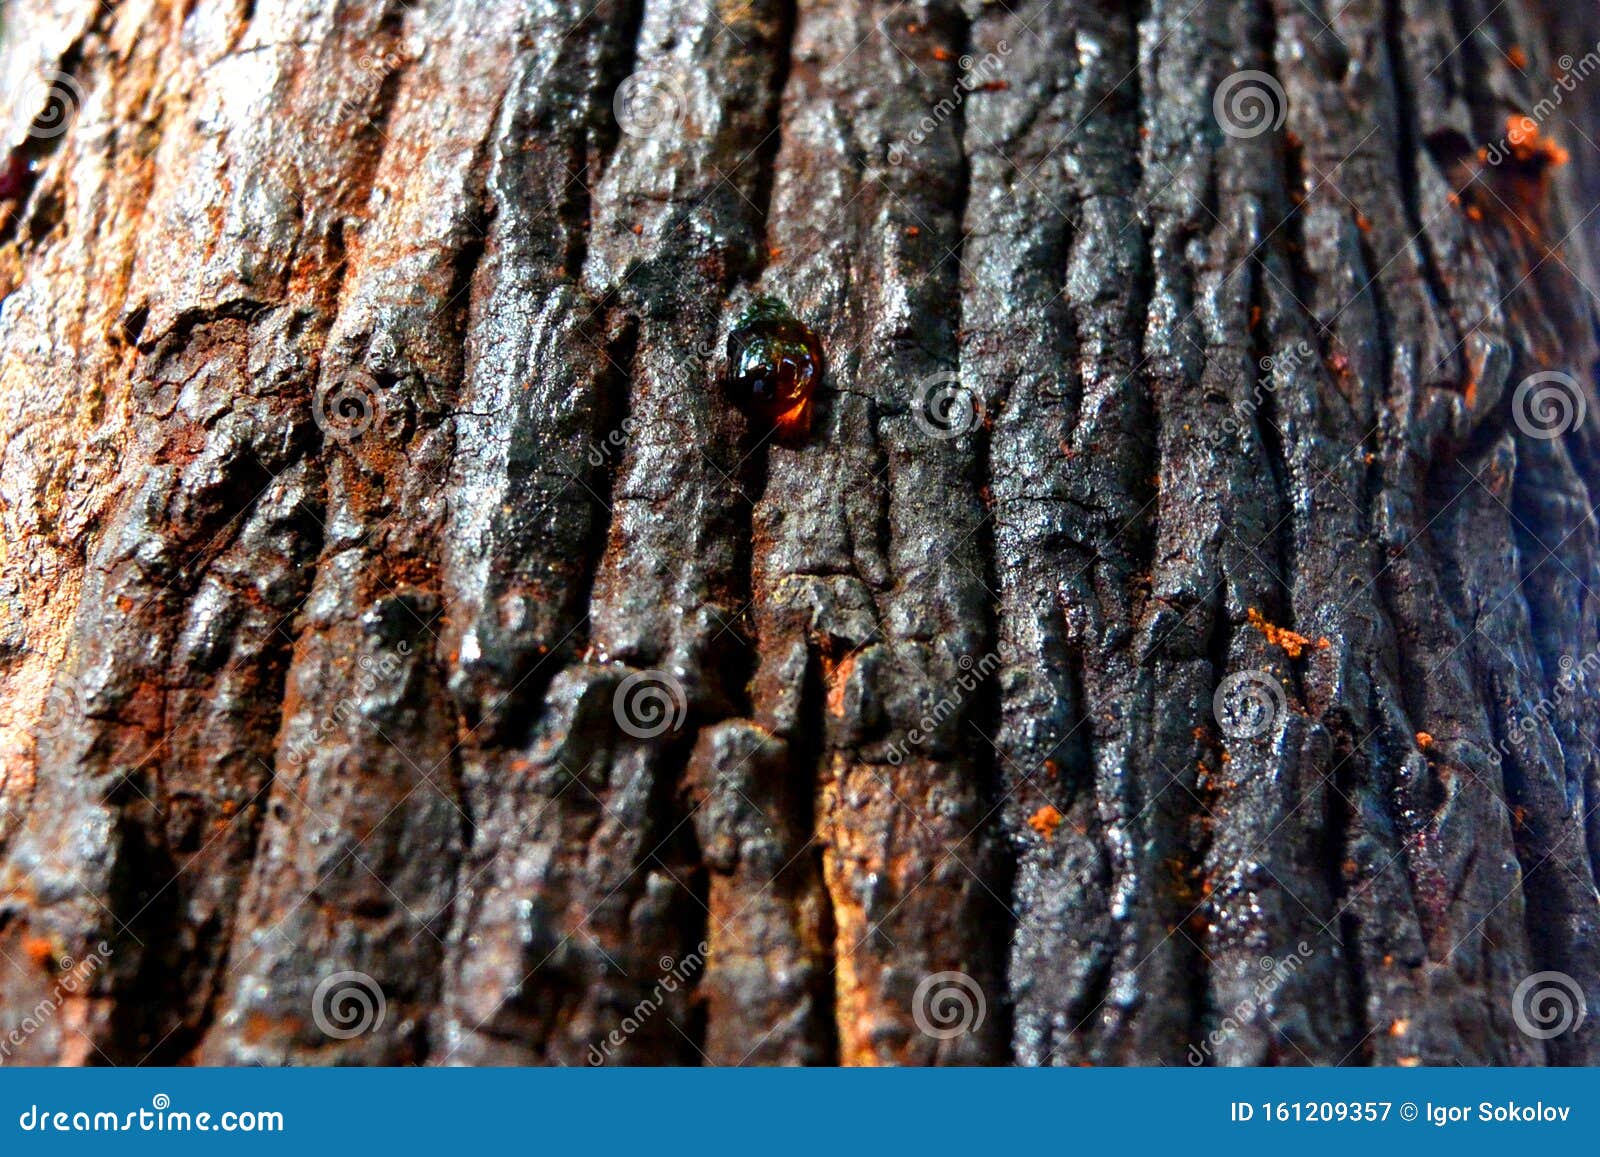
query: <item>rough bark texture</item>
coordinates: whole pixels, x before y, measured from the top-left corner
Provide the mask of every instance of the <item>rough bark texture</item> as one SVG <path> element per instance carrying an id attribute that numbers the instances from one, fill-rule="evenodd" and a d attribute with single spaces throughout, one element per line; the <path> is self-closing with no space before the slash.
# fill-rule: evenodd
<path id="1" fill-rule="evenodd" d="M 1008 0 L 1004 3 L 784 3 L 777 0 L 121 0 L 6 0 L 0 78 L 14 95 L 42 67 L 78 108 L 56 136 L 16 97 L 0 252 L 0 1030 L 36 1021 L 3 1061 L 39 1063 L 586 1063 L 819 1063 L 1168 1063 L 1431 1063 L 1597 1062 L 1592 1021 L 1545 1040 L 1518 1025 L 1518 982 L 1551 970 L 1600 1003 L 1600 702 L 1590 677 L 1600 631 L 1597 414 L 1555 439 L 1524 430 L 1514 390 L 1532 372 L 1563 370 L 1593 399 L 1600 75 L 1572 87 L 1538 128 L 1572 152 L 1482 156 L 1596 49 L 1600 15 L 1552 0 Z M 819 332 L 828 366 L 811 437 L 782 445 L 749 426 L 716 385 L 724 334 L 752 293 L 776 293 Z M 1212 95 L 1240 69 L 1266 72 L 1287 96 L 1280 129 L 1225 133 Z M 984 416 L 954 438 L 930 435 L 918 402 L 937 373 L 955 373 Z M 361 972 L 385 1007 L 355 1034 L 325 1031 L 326 980 Z M 664 731 L 618 721 L 639 672 L 667 696 Z M 640 75 L 667 115 L 621 132 L 613 94 Z M 1259 735 L 1229 719 L 1240 684 L 1282 691 Z M 958 972 L 961 1032 L 935 998 Z"/>

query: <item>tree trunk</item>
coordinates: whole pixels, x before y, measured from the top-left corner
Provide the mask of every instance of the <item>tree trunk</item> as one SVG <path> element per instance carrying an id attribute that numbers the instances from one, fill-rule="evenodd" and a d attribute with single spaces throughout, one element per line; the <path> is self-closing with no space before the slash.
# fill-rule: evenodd
<path id="1" fill-rule="evenodd" d="M 1190 0 L 830 4 L 319 0 L 6 0 L 0 72 L 15 111 L 0 239 L 0 1031 L 0 1063 L 1596 1063 L 1600 1038 L 1578 1004 L 1600 1002 L 1600 710 L 1595 398 L 1600 15 L 1552 0 Z M 818 333 L 827 366 L 809 436 L 780 439 L 730 403 L 720 383 L 726 334 L 755 293 L 777 295 Z"/>

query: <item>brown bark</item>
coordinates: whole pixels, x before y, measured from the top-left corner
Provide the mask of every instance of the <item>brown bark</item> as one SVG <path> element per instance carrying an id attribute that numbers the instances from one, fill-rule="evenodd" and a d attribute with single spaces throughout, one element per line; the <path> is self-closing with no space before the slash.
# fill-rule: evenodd
<path id="1" fill-rule="evenodd" d="M 1592 80 L 1563 87 L 1600 43 L 1600 18 L 1529 0 L 1302 0 L 864 4 L 291 0 L 269 4 L 7 0 L 0 73 L 18 108 L 0 232 L 0 1030 L 52 1008 L 3 1061 L 94 1063 L 631 1063 L 1185 1063 L 1200 1044 L 1212 1063 L 1593 1063 L 1600 1038 L 1587 1022 L 1548 1039 L 1524 1030 L 1514 990 L 1541 971 L 1600 1001 L 1600 782 L 1593 673 L 1600 637 L 1594 416 L 1552 439 L 1530 425 L 1519 382 L 1560 370 L 1593 411 L 1599 118 Z M 727 328 L 755 292 L 777 294 L 819 333 L 828 366 L 809 438 L 772 440 L 717 385 Z M 1278 128 L 1232 133 L 1213 97 L 1244 69 L 1283 92 Z M 384 1016 L 330 1033 L 328 984 L 355 972 Z M 983 419 L 942 437 L 921 402 L 949 374 Z M 39 70 L 76 115 L 51 131 Z M 1507 145 L 1508 118 L 1527 114 L 1539 134 Z"/>

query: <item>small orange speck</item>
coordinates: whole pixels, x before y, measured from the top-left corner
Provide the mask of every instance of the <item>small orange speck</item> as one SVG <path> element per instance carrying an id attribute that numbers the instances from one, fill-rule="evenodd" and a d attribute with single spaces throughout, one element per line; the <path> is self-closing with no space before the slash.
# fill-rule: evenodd
<path id="1" fill-rule="evenodd" d="M 774 261 L 780 258 L 783 252 L 782 248 L 776 247 L 770 247 L 768 253 L 769 259 Z"/>
<path id="2" fill-rule="evenodd" d="M 637 224 L 637 223 L 631 226 L 631 231 L 636 235 L 642 235 L 643 229 L 642 224 Z"/>
<path id="3" fill-rule="evenodd" d="M 1030 816 L 1027 821 L 1029 826 L 1042 837 L 1048 840 L 1053 840 L 1056 829 L 1060 826 L 1062 819 L 1061 813 L 1052 805 L 1046 804 Z"/>
<path id="4" fill-rule="evenodd" d="M 1391 1037 L 1400 1037 L 1406 1035 L 1410 1023 L 1408 1018 L 1398 1018 L 1391 1023 L 1388 1031 Z"/>
<path id="5" fill-rule="evenodd" d="M 1372 222 L 1363 214 L 1358 212 L 1356 216 L 1356 224 L 1359 230 L 1365 233 L 1370 233 L 1372 229 Z"/>
<path id="6" fill-rule="evenodd" d="M 1418 1067 L 1421 1063 L 1420 1057 L 1415 1056 L 1397 1057 L 1397 1062 L 1400 1067 Z"/>
<path id="7" fill-rule="evenodd" d="M 53 945 L 49 939 L 41 937 L 26 937 L 23 943 L 23 950 L 32 963 L 41 968 L 48 968 L 51 964 L 55 955 Z"/>
<path id="8" fill-rule="evenodd" d="M 1138 130 L 1138 134 L 1141 139 L 1148 139 L 1151 134 L 1151 131 L 1148 127 L 1142 126 Z"/>
<path id="9" fill-rule="evenodd" d="M 1519 70 L 1525 69 L 1528 64 L 1528 58 L 1524 49 L 1518 45 L 1512 45 L 1507 52 L 1507 58 L 1512 65 Z"/>
<path id="10" fill-rule="evenodd" d="M 907 236 L 915 237 L 920 235 L 920 228 L 914 225 L 906 227 L 905 232 Z"/>
<path id="11" fill-rule="evenodd" d="M 942 62 L 950 61 L 954 55 L 947 49 L 941 46 L 937 46 L 932 50 L 932 54 L 935 60 Z"/>
<path id="12" fill-rule="evenodd" d="M 1570 158 L 1568 151 L 1548 138 L 1541 136 L 1538 122 L 1525 115 L 1513 114 L 1507 118 L 1507 134 L 1513 157 L 1518 161 L 1559 166 L 1566 164 Z"/>
<path id="13" fill-rule="evenodd" d="M 1465 214 L 1469 220 L 1476 222 L 1481 222 L 1483 218 L 1482 210 L 1474 205 L 1468 205 L 1465 210 Z"/>

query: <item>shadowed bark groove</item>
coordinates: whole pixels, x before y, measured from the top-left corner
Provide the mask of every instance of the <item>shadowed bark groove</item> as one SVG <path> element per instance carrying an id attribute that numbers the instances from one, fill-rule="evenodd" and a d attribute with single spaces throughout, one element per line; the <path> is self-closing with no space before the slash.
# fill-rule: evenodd
<path id="1" fill-rule="evenodd" d="M 1207 0 L 831 3 L 611 0 L 97 4 L 9 2 L 0 36 L 0 88 L 20 95 L 0 185 L 0 1030 L 58 1008 L 0 1063 L 1373 1064 L 1595 1062 L 1593 1022 L 1543 1040 L 1514 994 L 1526 976 L 1554 972 L 1600 1007 L 1600 598 L 1594 246 L 1600 245 L 1600 100 L 1563 80 L 1600 42 L 1600 15 L 1538 0 Z M 756 294 L 776 295 L 819 335 L 826 361 L 809 435 L 779 438 L 731 405 L 720 385 L 728 330 Z M 1578 422 L 1529 400 L 1549 374 Z M 1258 109 L 1225 98 L 1248 81 Z"/>

